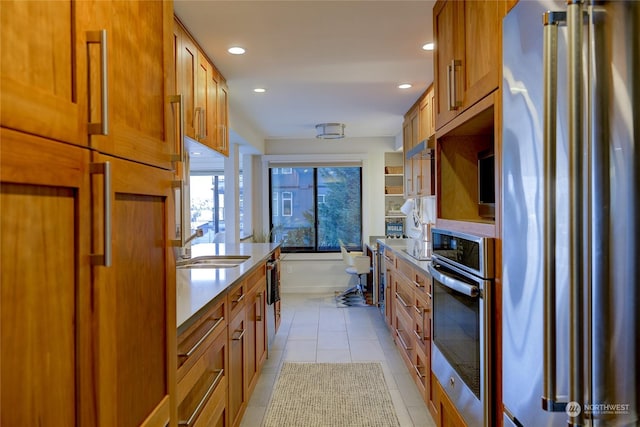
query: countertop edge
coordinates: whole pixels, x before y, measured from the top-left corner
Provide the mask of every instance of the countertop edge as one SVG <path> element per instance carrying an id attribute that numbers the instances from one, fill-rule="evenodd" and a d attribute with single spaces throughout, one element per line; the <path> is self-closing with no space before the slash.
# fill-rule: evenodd
<path id="1" fill-rule="evenodd" d="M 429 270 L 430 260 L 419 260 L 413 257 L 406 252 L 407 239 L 378 239 L 377 241 L 378 245 L 390 248 L 397 256 L 410 263 L 415 267 L 425 274 L 430 276 Z"/>
<path id="2" fill-rule="evenodd" d="M 229 252 L 229 250 L 239 253 L 247 253 L 251 247 L 251 257 L 244 264 L 242 268 L 234 274 L 230 274 L 228 280 L 222 280 L 218 278 L 212 278 L 210 289 L 207 293 L 206 302 L 196 301 L 200 307 L 189 311 L 186 316 L 177 316 L 177 334 L 180 335 L 192 325 L 213 306 L 226 296 L 230 288 L 246 277 L 260 265 L 268 260 L 271 255 L 275 252 L 280 245 L 279 243 L 265 244 L 240 243 L 238 244 L 216 244 L 213 252 Z M 194 286 L 193 282 L 181 277 L 179 286 Z M 186 298 L 184 288 L 182 292 L 177 291 L 176 299 L 178 304 L 180 303 L 181 294 L 183 294 L 183 299 Z M 211 252 L 204 249 L 197 254 L 197 256 L 205 255 Z M 267 245 L 261 250 L 255 249 L 257 246 L 246 246 L 248 245 Z M 177 270 L 177 274 L 186 274 L 189 269 L 182 269 L 182 273 Z M 207 269 L 213 274 L 214 271 L 220 269 Z M 193 306 L 194 302 L 190 302 L 189 309 Z M 198 269 L 199 272 L 203 272 L 203 269 Z M 180 311 L 181 307 L 176 309 Z M 181 317 L 185 319 L 180 321 Z M 183 306 L 182 310 L 185 311 Z"/>

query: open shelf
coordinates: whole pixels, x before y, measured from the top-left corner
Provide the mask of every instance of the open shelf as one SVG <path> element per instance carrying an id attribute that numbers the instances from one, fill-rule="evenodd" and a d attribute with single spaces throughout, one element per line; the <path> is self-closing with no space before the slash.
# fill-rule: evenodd
<path id="1" fill-rule="evenodd" d="M 461 231 L 473 231 L 477 234 L 495 236 L 496 231 L 494 214 L 486 213 L 487 205 L 480 202 L 480 186 L 479 182 L 483 181 L 484 191 L 491 190 L 495 198 L 498 194 L 496 169 L 492 169 L 488 177 L 485 170 L 484 180 L 480 180 L 479 161 L 487 153 L 493 153 L 495 149 L 495 113 L 493 97 L 490 96 L 462 114 L 438 131 L 436 142 L 437 150 L 437 227 L 452 228 Z"/>

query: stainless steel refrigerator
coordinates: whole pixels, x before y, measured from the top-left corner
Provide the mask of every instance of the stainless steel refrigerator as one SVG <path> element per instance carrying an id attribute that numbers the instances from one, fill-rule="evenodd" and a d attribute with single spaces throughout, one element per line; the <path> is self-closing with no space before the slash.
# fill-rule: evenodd
<path id="1" fill-rule="evenodd" d="M 502 333 L 504 425 L 534 427 L 574 425 L 597 426 L 639 426 L 640 372 L 639 334 L 640 310 L 640 219 L 640 1 L 594 2 L 521 0 L 503 20 L 503 95 L 502 200 L 503 240 Z"/>

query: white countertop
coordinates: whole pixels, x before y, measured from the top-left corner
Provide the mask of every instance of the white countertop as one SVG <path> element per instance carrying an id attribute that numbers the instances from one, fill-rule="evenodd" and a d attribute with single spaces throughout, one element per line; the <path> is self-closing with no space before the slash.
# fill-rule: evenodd
<path id="1" fill-rule="evenodd" d="M 385 238 L 383 239 L 376 239 L 380 246 L 381 245 L 388 247 L 392 249 L 396 255 L 408 261 L 421 270 L 424 274 L 429 274 L 428 268 L 431 260 L 419 260 L 410 255 L 407 250 L 408 244 L 409 239 L 391 238 Z"/>
<path id="2" fill-rule="evenodd" d="M 176 291 L 177 311 L 176 315 L 178 334 L 183 331 L 202 315 L 216 298 L 225 294 L 227 289 L 257 265 L 266 261 L 271 253 L 280 245 L 276 243 L 210 243 L 193 245 L 191 249 L 192 258 L 207 255 L 244 255 L 251 256 L 248 260 L 235 267 L 225 268 L 176 268 Z"/>

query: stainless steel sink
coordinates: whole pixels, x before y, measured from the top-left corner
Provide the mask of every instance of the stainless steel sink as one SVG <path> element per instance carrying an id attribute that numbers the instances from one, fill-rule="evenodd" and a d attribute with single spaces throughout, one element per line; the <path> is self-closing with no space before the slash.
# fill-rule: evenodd
<path id="1" fill-rule="evenodd" d="M 242 255 L 211 255 L 207 256 L 203 256 L 177 261 L 176 264 L 176 268 L 229 268 L 238 266 L 250 258 L 250 256 Z"/>

